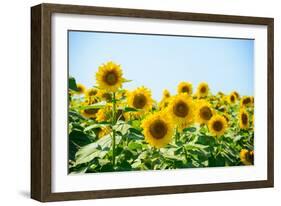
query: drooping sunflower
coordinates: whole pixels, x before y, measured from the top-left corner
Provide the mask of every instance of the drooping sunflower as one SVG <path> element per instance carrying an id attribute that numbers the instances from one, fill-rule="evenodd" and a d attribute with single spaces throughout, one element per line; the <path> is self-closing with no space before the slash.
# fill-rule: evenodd
<path id="1" fill-rule="evenodd" d="M 198 85 L 197 90 L 196 96 L 200 98 L 203 98 L 207 96 L 209 92 L 209 87 L 207 83 L 206 82 L 202 82 Z"/>
<path id="2" fill-rule="evenodd" d="M 87 90 L 85 86 L 83 84 L 79 83 L 76 84 L 78 92 L 77 90 L 76 93 L 81 94 L 85 94 L 86 90 Z"/>
<path id="3" fill-rule="evenodd" d="M 115 62 L 110 61 L 100 66 L 96 74 L 96 78 L 98 86 L 102 89 L 108 92 L 115 92 L 121 87 L 124 80 L 122 76 L 123 74 L 121 68 L 121 66 L 114 63 Z"/>
<path id="4" fill-rule="evenodd" d="M 151 91 L 148 89 L 144 87 L 140 87 L 131 92 L 129 92 L 127 100 L 129 102 L 127 102 L 129 106 L 134 108 L 138 109 L 143 112 L 143 111 L 147 111 L 151 110 L 153 102 L 151 95 Z"/>
<path id="5" fill-rule="evenodd" d="M 177 88 L 177 90 L 178 94 L 183 93 L 187 93 L 188 95 L 192 95 L 193 89 L 193 87 L 191 83 L 189 82 L 180 82 Z"/>
<path id="6" fill-rule="evenodd" d="M 194 106 L 192 98 L 190 97 L 185 93 L 182 93 L 177 95 L 172 98 L 170 103 L 168 109 L 167 108 L 169 114 L 172 118 L 173 122 L 176 124 L 179 129 L 182 129 L 186 127 L 194 121 Z"/>
<path id="7" fill-rule="evenodd" d="M 102 138 L 111 132 L 111 128 L 108 126 L 104 126 L 103 128 L 102 126 L 98 132 L 98 138 Z"/>
<path id="8" fill-rule="evenodd" d="M 202 124 L 206 123 L 210 120 L 214 113 L 212 107 L 211 109 L 211 105 L 206 101 L 204 100 L 200 100 L 196 102 L 196 108 L 195 112 L 196 112 L 195 116 L 196 122 Z"/>
<path id="9" fill-rule="evenodd" d="M 159 112 L 152 114 L 144 119 L 141 125 L 146 142 L 147 142 L 152 146 L 157 148 L 161 148 L 167 145 L 167 144 L 171 142 L 173 136 L 174 130 L 173 124 L 170 118 L 166 113 L 162 112 Z"/>
<path id="10" fill-rule="evenodd" d="M 231 92 L 227 99 L 227 101 L 231 104 L 235 104 L 235 103 L 237 99 L 237 97 L 234 92 Z"/>
<path id="11" fill-rule="evenodd" d="M 103 100 L 107 102 L 111 102 L 112 100 L 112 95 L 108 92 L 104 90 L 99 89 L 98 92 L 97 97 L 101 100 Z"/>
<path id="12" fill-rule="evenodd" d="M 241 110 L 240 108 L 239 115 L 239 126 L 241 129 L 245 129 L 249 127 L 249 115 L 246 110 L 242 108 Z"/>
<path id="13" fill-rule="evenodd" d="M 246 149 L 242 149 L 240 152 L 240 158 L 241 162 L 245 165 L 253 165 L 254 161 L 254 152 L 252 151 L 250 151 Z"/>
<path id="14" fill-rule="evenodd" d="M 252 102 L 250 97 L 248 96 L 243 96 L 240 102 L 240 104 L 242 107 L 246 107 L 251 105 Z"/>
<path id="15" fill-rule="evenodd" d="M 162 99 L 166 98 L 170 98 L 171 97 L 170 92 L 166 89 L 163 90 Z"/>
<path id="16" fill-rule="evenodd" d="M 227 123 L 226 119 L 222 116 L 217 114 L 218 115 L 213 115 L 211 119 L 209 120 L 208 124 L 208 128 L 209 130 L 213 135 L 218 137 L 223 135 L 225 132 L 227 128 Z"/>
<path id="17" fill-rule="evenodd" d="M 85 92 L 85 96 L 87 100 L 91 103 L 95 103 L 98 97 L 97 98 L 98 90 L 99 89 L 94 88 L 90 88 Z"/>

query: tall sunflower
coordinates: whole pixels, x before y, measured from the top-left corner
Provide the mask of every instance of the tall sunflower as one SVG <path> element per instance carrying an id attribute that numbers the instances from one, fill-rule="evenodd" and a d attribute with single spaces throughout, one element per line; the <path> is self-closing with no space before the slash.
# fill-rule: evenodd
<path id="1" fill-rule="evenodd" d="M 209 130 L 213 135 L 218 137 L 223 135 L 225 132 L 227 128 L 227 122 L 225 118 L 223 116 L 219 115 L 215 115 L 209 120 L 208 124 L 208 128 Z"/>
<path id="2" fill-rule="evenodd" d="M 242 108 L 241 110 L 240 108 L 239 115 L 239 125 L 241 129 L 245 129 L 249 127 L 249 115 L 246 110 Z"/>
<path id="3" fill-rule="evenodd" d="M 108 92 L 115 92 L 121 87 L 124 80 L 122 76 L 123 74 L 121 68 L 121 66 L 114 63 L 115 62 L 110 61 L 100 66 L 96 74 L 96 78 L 98 86 L 102 89 Z"/>
<path id="4" fill-rule="evenodd" d="M 172 121 L 171 120 L 169 116 L 162 112 L 158 112 L 153 114 L 152 114 L 144 119 L 141 125 L 145 139 L 150 145 L 157 148 L 161 148 L 165 146 L 169 143 L 171 142 L 173 135 L 174 130 Z"/>
<path id="5" fill-rule="evenodd" d="M 85 94 L 86 90 L 87 90 L 85 86 L 83 84 L 79 83 L 76 84 L 77 88 L 78 91 L 75 93 L 81 94 Z"/>
<path id="6" fill-rule="evenodd" d="M 209 87 L 207 83 L 206 82 L 202 82 L 198 85 L 197 90 L 197 94 L 196 92 L 197 97 L 202 98 L 206 97 L 208 95 L 209 91 Z"/>
<path id="7" fill-rule="evenodd" d="M 210 104 L 207 101 L 203 100 L 199 100 L 196 104 L 196 108 L 195 112 L 196 112 L 195 116 L 196 122 L 200 123 L 201 124 L 206 123 L 210 120 L 214 113 L 212 109 Z"/>
<path id="8" fill-rule="evenodd" d="M 178 94 L 183 93 L 187 93 L 188 95 L 192 95 L 193 89 L 193 87 L 191 83 L 189 82 L 180 82 L 177 88 L 177 90 Z"/>
<path id="9" fill-rule="evenodd" d="M 250 151 L 246 149 L 242 149 L 240 152 L 240 158 L 241 162 L 245 165 L 253 165 L 254 161 L 254 152 L 252 151 Z"/>
<path id="10" fill-rule="evenodd" d="M 143 111 L 147 111 L 151 110 L 153 102 L 151 95 L 151 91 L 148 89 L 144 87 L 140 87 L 131 92 L 129 92 L 127 100 L 129 102 L 127 102 L 129 106 L 134 108 L 138 109 L 143 112 Z"/>
<path id="11" fill-rule="evenodd" d="M 193 101 L 186 93 L 182 93 L 177 95 L 172 98 L 170 104 L 169 102 L 168 113 L 171 115 L 172 119 L 179 129 L 182 129 L 186 127 L 193 122 L 194 118 L 194 106 Z"/>

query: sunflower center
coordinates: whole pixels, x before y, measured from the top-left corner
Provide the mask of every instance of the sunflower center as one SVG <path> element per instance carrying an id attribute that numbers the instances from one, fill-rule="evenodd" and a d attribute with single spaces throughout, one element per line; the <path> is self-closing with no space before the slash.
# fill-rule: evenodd
<path id="1" fill-rule="evenodd" d="M 245 155 L 246 160 L 252 163 L 253 163 L 254 157 L 253 153 L 251 152 L 247 152 Z"/>
<path id="2" fill-rule="evenodd" d="M 147 103 L 147 99 L 146 99 L 145 95 L 141 94 L 137 94 L 134 96 L 133 105 L 134 107 L 138 109 L 142 109 L 146 104 Z"/>
<path id="3" fill-rule="evenodd" d="M 235 100 L 235 98 L 232 94 L 230 98 L 231 102 L 234 102 Z"/>
<path id="4" fill-rule="evenodd" d="M 246 98 L 243 100 L 243 104 L 247 104 L 251 102 L 251 99 L 250 98 Z"/>
<path id="5" fill-rule="evenodd" d="M 92 90 L 89 92 L 89 96 L 94 96 L 98 93 L 97 92 L 96 90 Z"/>
<path id="6" fill-rule="evenodd" d="M 97 109 L 86 109 L 83 111 L 87 114 L 91 115 L 97 113 Z"/>
<path id="7" fill-rule="evenodd" d="M 102 95 L 102 99 L 103 98 L 107 101 L 111 101 L 111 97 L 112 98 L 110 94 L 111 93 L 103 93 Z"/>
<path id="8" fill-rule="evenodd" d="M 223 126 L 222 122 L 220 121 L 215 121 L 213 124 L 213 129 L 218 132 L 222 130 Z"/>
<path id="9" fill-rule="evenodd" d="M 189 112 L 189 108 L 187 104 L 185 102 L 181 101 L 177 103 L 173 106 L 173 111 L 176 116 L 181 117 L 185 117 L 187 116 Z"/>
<path id="10" fill-rule="evenodd" d="M 202 93 L 205 93 L 207 90 L 208 89 L 204 86 L 200 88 L 200 92 Z"/>
<path id="11" fill-rule="evenodd" d="M 156 120 L 150 125 L 149 130 L 150 134 L 156 139 L 160 139 L 164 138 L 167 133 L 168 129 L 167 126 L 164 121 L 160 120 Z"/>
<path id="12" fill-rule="evenodd" d="M 117 74 L 113 71 L 108 72 L 106 75 L 105 73 L 104 80 L 108 85 L 114 85 L 118 82 L 118 78 Z"/>
<path id="13" fill-rule="evenodd" d="M 209 120 L 212 116 L 212 112 L 210 108 L 206 106 L 205 106 L 201 108 L 200 111 L 200 117 L 204 119 L 205 120 Z"/>
<path id="14" fill-rule="evenodd" d="M 182 88 L 182 92 L 185 93 L 189 93 L 189 87 L 185 86 L 183 87 Z"/>
<path id="15" fill-rule="evenodd" d="M 245 126 L 248 122 L 248 116 L 247 115 L 243 113 L 241 117 L 242 121 L 242 122 Z"/>

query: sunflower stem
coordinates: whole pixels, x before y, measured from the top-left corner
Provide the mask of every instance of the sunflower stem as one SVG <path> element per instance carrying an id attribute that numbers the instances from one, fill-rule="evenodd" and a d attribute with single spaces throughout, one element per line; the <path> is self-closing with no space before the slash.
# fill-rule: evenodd
<path id="1" fill-rule="evenodd" d="M 116 139 L 115 135 L 116 137 L 116 132 L 114 128 L 114 126 L 116 123 L 116 105 L 115 92 L 113 92 L 112 99 L 113 106 L 112 113 L 112 124 L 111 122 L 112 130 L 112 164 L 114 168 L 115 164 L 115 149 Z"/>

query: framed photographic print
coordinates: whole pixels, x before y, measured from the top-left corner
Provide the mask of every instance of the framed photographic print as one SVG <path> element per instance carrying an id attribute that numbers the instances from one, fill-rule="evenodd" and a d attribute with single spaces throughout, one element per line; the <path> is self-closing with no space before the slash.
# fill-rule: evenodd
<path id="1" fill-rule="evenodd" d="M 273 155 L 274 151 L 273 134 L 273 88 L 273 18 L 251 17 L 160 11 L 50 4 L 41 4 L 31 8 L 31 111 L 31 197 L 41 202 L 144 195 L 151 195 L 240 189 L 273 187 L 274 174 Z"/>

